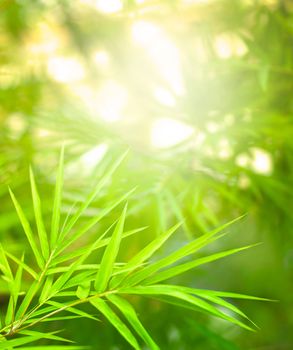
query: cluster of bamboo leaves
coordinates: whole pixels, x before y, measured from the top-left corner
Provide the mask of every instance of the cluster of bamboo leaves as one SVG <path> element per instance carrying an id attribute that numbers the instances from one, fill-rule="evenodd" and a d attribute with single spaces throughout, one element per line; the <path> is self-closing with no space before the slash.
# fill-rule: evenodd
<path id="1" fill-rule="evenodd" d="M 36 263 L 28 265 L 24 254 L 19 258 L 6 251 L 2 245 L 0 249 L 0 266 L 3 278 L 8 284 L 10 297 L 5 316 L 1 314 L 0 349 L 81 349 L 82 346 L 69 345 L 27 346 L 25 345 L 43 339 L 61 342 L 70 341 L 52 332 L 42 332 L 37 330 L 37 326 L 42 323 L 81 317 L 97 320 L 96 311 L 103 315 L 129 343 L 135 349 L 141 349 L 141 341 L 151 349 L 160 349 L 140 321 L 134 308 L 128 300 L 126 295 L 141 295 L 209 314 L 223 319 L 249 330 L 254 330 L 254 324 L 250 325 L 248 317 L 233 304 L 224 298 L 243 298 L 259 300 L 265 299 L 238 294 L 199 289 L 164 283 L 169 279 L 198 266 L 227 256 L 248 248 L 249 246 L 223 251 L 199 258 L 181 261 L 223 236 L 222 232 L 231 222 L 201 236 L 162 258 L 152 260 L 153 256 L 179 227 L 181 222 L 161 234 L 125 263 L 120 262 L 117 258 L 121 241 L 126 237 L 140 232 L 145 228 L 139 228 L 129 231 L 123 230 L 127 212 L 127 200 L 133 191 L 125 194 L 114 202 L 107 205 L 99 214 L 88 219 L 87 223 L 74 231 L 77 222 L 122 161 L 125 155 L 121 156 L 104 174 L 74 214 L 68 216 L 61 226 L 61 216 L 64 158 L 64 149 L 62 149 L 56 182 L 50 231 L 45 226 L 42 214 L 42 205 L 32 168 L 30 171 L 30 178 L 32 197 L 37 234 L 34 233 L 23 209 L 11 189 L 10 194 Z M 76 249 L 70 248 L 76 242 L 104 217 L 121 203 L 124 203 L 124 208 L 119 218 L 103 233 L 98 235 L 94 241 L 89 244 L 80 246 Z M 31 282 L 27 290 L 23 289 L 23 272 L 30 274 Z M 78 307 L 86 303 L 91 304 L 93 308 L 92 314 Z M 87 263 L 89 256 L 97 258 L 97 264 Z M 98 260 L 99 249 L 104 249 L 102 258 Z"/>

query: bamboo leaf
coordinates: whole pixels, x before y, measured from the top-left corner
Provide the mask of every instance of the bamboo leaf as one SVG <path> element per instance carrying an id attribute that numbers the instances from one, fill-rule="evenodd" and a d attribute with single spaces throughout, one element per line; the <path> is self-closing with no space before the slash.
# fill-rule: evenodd
<path id="1" fill-rule="evenodd" d="M 50 293 L 50 291 L 52 287 L 53 282 L 53 278 L 52 276 L 48 276 L 46 279 L 44 284 L 39 298 L 39 302 L 41 303 L 45 301 L 48 297 Z"/>
<path id="2" fill-rule="evenodd" d="M 38 233 L 42 254 L 44 258 L 44 260 L 47 260 L 49 256 L 49 249 L 48 238 L 43 219 L 42 213 L 41 202 L 35 181 L 35 179 L 32 168 L 30 166 L 30 179 L 32 195 L 34 211 L 35 217 Z"/>
<path id="3" fill-rule="evenodd" d="M 89 246 L 87 248 L 83 255 L 82 255 L 68 267 L 68 268 L 55 282 L 52 286 L 49 297 L 51 298 L 52 297 L 62 289 L 64 285 L 65 285 L 72 275 L 83 263 L 94 250 L 96 246 L 103 238 L 107 233 L 108 231 L 107 229 L 96 241 Z"/>
<path id="4" fill-rule="evenodd" d="M 139 286 L 131 288 L 120 289 L 120 293 L 134 294 L 151 295 L 161 295 L 166 296 L 180 300 L 205 311 L 215 316 L 219 317 L 237 325 L 248 330 L 254 331 L 253 329 L 244 323 L 235 318 L 225 314 L 212 305 L 201 299 L 189 294 L 185 288 L 180 286 L 170 285 L 155 285 L 151 286 Z"/>
<path id="5" fill-rule="evenodd" d="M 126 216 L 127 205 L 126 205 L 118 222 L 108 245 L 103 255 L 101 262 L 100 268 L 97 274 L 95 284 L 95 288 L 97 292 L 101 292 L 105 290 L 107 286 L 113 270 L 115 261 L 117 256 L 121 241 L 124 227 L 125 216 Z"/>
<path id="6" fill-rule="evenodd" d="M 59 164 L 56 182 L 55 189 L 53 207 L 52 215 L 51 228 L 51 239 L 50 241 L 52 250 L 54 248 L 58 238 L 60 221 L 61 206 L 62 198 L 63 181 L 64 165 L 64 145 L 61 149 L 59 160 Z"/>
<path id="7" fill-rule="evenodd" d="M 23 316 L 30 304 L 33 298 L 37 292 L 40 287 L 40 285 L 39 281 L 34 281 L 26 293 L 24 298 L 21 303 L 17 311 L 16 315 L 16 319 L 18 319 Z"/>
<path id="8" fill-rule="evenodd" d="M 15 312 L 20 291 L 21 287 L 22 273 L 23 269 L 22 265 L 19 265 L 16 273 L 13 285 L 12 294 L 11 292 L 8 308 L 5 319 L 5 324 L 7 325 L 14 321 Z M 23 253 L 21 261 L 23 262 L 24 258 L 24 254 Z"/>
<path id="9" fill-rule="evenodd" d="M 27 238 L 34 254 L 39 267 L 42 269 L 44 268 L 44 261 L 39 251 L 39 248 L 35 239 L 29 223 L 21 207 L 11 189 L 9 188 L 10 195 L 21 223 Z"/>
<path id="10" fill-rule="evenodd" d="M 133 348 L 139 350 L 141 349 L 136 339 L 132 333 L 126 325 L 121 320 L 116 314 L 107 304 L 104 300 L 100 299 L 91 299 L 91 304 L 99 310 L 108 320 L 118 331 L 128 342 Z"/>
<path id="11" fill-rule="evenodd" d="M 87 298 L 90 292 L 90 288 L 91 284 L 90 281 L 86 281 L 80 284 L 79 284 L 77 289 L 76 294 L 79 299 L 83 299 Z"/>
<path id="12" fill-rule="evenodd" d="M 33 342 L 42 338 L 42 335 L 35 335 L 33 336 L 24 336 L 19 338 L 6 341 L 0 342 L 0 349 L 6 350 L 10 348 L 17 347 L 28 343 Z"/>
<path id="13" fill-rule="evenodd" d="M 13 282 L 13 275 L 10 266 L 6 257 L 7 253 L 4 249 L 1 243 L 0 244 L 0 268 L 3 273 L 6 277 L 9 282 Z"/>
<path id="14" fill-rule="evenodd" d="M 253 247 L 259 244 L 250 245 L 217 253 L 204 257 L 182 264 L 169 268 L 145 280 L 143 284 L 154 284 L 173 277 L 185 272 L 198 266 L 211 262 L 215 261 L 228 256 Z"/>
<path id="15" fill-rule="evenodd" d="M 225 235 L 225 234 L 218 235 L 214 237 L 205 237 L 207 238 L 202 240 L 198 239 L 195 241 L 189 243 L 173 253 L 158 261 L 153 263 L 134 273 L 128 277 L 125 281 L 125 285 L 130 286 L 137 284 L 141 282 L 150 277 L 158 271 L 167 267 L 172 264 L 176 263 L 179 260 L 184 258 L 200 249 L 209 244 L 219 239 Z M 190 250 L 190 246 L 192 249 Z M 202 238 L 203 236 L 199 237 Z"/>
<path id="16" fill-rule="evenodd" d="M 150 243 L 130 260 L 124 267 L 124 269 L 130 271 L 139 266 L 153 255 L 170 237 L 180 226 L 182 224 L 180 223 L 174 226 L 168 230 L 163 234 L 162 234 Z M 111 288 L 116 288 L 121 282 L 126 277 L 123 275 L 115 276 L 111 282 Z"/>
<path id="17" fill-rule="evenodd" d="M 6 251 L 5 254 L 18 265 L 21 265 L 23 269 L 29 273 L 35 280 L 38 279 L 38 274 L 30 267 L 21 260 L 16 257 L 10 253 Z"/>
<path id="18" fill-rule="evenodd" d="M 86 346 L 77 346 L 59 345 L 44 345 L 40 346 L 24 347 L 22 347 L 21 350 L 79 350 L 90 349 L 90 347 Z"/>
<path id="19" fill-rule="evenodd" d="M 58 264 L 63 263 L 80 256 L 85 253 L 88 249 L 90 245 L 83 247 L 66 254 L 64 254 L 54 259 L 55 264 L 58 265 Z M 96 250 L 104 247 L 108 245 L 110 241 L 111 237 L 109 238 L 105 238 L 100 240 L 93 248 L 93 250 Z M 132 229 L 134 230 L 125 231 L 122 236 L 122 239 L 126 238 L 132 235 L 140 232 L 147 228 L 145 227 L 140 227 L 142 228 Z M 107 231 L 113 226 L 111 225 L 107 230 Z"/>
<path id="20" fill-rule="evenodd" d="M 69 340 L 59 336 L 58 336 L 54 334 L 58 332 L 59 331 L 55 332 L 47 333 L 37 331 L 29 330 L 23 330 L 19 331 L 19 334 L 31 336 L 40 336 L 40 339 L 45 339 L 56 340 L 66 342 L 73 342 Z"/>
<path id="21" fill-rule="evenodd" d="M 111 177 L 112 175 L 121 163 L 126 156 L 126 154 L 129 152 L 125 152 L 122 156 L 118 158 L 94 188 L 89 194 L 86 199 L 82 204 L 77 211 L 69 221 L 65 227 L 61 235 L 61 240 L 63 240 L 78 220 L 82 214 L 87 208 L 89 205 L 95 198 L 101 189 Z"/>
<path id="22" fill-rule="evenodd" d="M 53 300 L 47 302 L 47 304 L 54 306 L 56 309 L 57 310 L 61 311 L 60 310 L 69 312 L 74 314 L 80 316 L 91 319 L 96 321 L 100 320 L 99 319 L 92 315 L 75 307 L 71 306 L 72 307 L 67 306 L 73 303 L 72 302 L 62 303 L 56 302 L 58 301 L 51 301 Z"/>
<path id="23" fill-rule="evenodd" d="M 117 295 L 113 294 L 108 294 L 107 297 L 123 314 L 135 330 L 152 350 L 159 350 L 158 346 L 153 340 L 142 324 L 138 318 L 136 313 L 134 309 L 131 304 L 124 299 Z"/>

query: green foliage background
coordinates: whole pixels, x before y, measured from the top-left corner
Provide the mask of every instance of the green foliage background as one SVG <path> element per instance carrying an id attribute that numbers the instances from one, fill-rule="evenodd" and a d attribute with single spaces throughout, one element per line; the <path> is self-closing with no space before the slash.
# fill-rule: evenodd
<path id="1" fill-rule="evenodd" d="M 104 14 L 84 2 L 48 0 L 29 1 L 1 0 L 0 5 L 0 223 L 1 241 L 7 250 L 20 257 L 27 244 L 7 190 L 8 185 L 13 189 L 29 218 L 33 219 L 28 168 L 33 166 L 41 194 L 45 221 L 49 222 L 59 152 L 62 145 L 66 147 L 63 217 L 70 211 L 72 202 L 82 202 L 95 181 L 109 164 L 128 148 L 130 153 L 83 217 L 84 221 L 108 203 L 137 186 L 135 193 L 131 196 L 126 224 L 127 230 L 148 225 L 146 232 L 122 243 L 121 259 L 129 259 L 150 240 L 184 218 L 184 227 L 161 255 L 242 214 L 247 216 L 230 228 L 231 234 L 213 245 L 206 253 L 257 242 L 264 243 L 243 253 L 199 268 L 176 278 L 174 282 L 197 288 L 206 288 L 243 293 L 279 300 L 277 303 L 236 302 L 261 328 L 253 333 L 210 317 L 148 300 L 134 300 L 142 320 L 162 349 L 291 349 L 293 345 L 292 283 L 293 261 L 292 239 L 293 131 L 292 113 L 293 109 L 293 14 L 291 1 L 179 1 L 124 1 L 122 10 L 112 14 Z M 170 88 L 150 61 L 148 55 L 131 41 L 130 28 L 138 20 L 148 21 L 162 27 L 179 49 L 185 93 L 177 96 L 175 106 L 166 106 L 154 98 L 153 90 L 156 85 Z M 110 123 L 101 118 L 97 104 L 85 102 L 79 82 L 59 82 L 50 72 L 48 62 L 55 57 L 75 58 L 84 68 L 83 88 L 96 92 L 107 80 L 115 80 L 127 89 L 129 100 L 122 119 Z M 83 320 L 68 320 L 61 325 L 68 337 L 80 344 L 92 345 L 94 349 L 130 349 L 128 345 L 108 322 L 97 323 Z M 193 128 L 193 134 L 177 145 L 162 149 L 154 147 L 150 142 L 151 127 L 161 117 L 183 122 Z M 86 164 L 84 154 L 102 144 L 108 147 L 106 154 L 100 162 Z M 253 158 L 258 151 L 267 156 L 273 166 L 266 173 L 253 167 Z M 122 211 L 120 206 L 109 214 L 96 229 L 101 232 L 116 220 Z M 96 50 L 106 51 L 110 58 L 110 66 L 99 66 L 93 57 Z M 1 306 L 7 306 L 8 299 L 6 281 L 0 280 Z M 228 47 L 223 56 L 215 44 L 218 40 Z M 57 322 L 50 326 L 50 332 L 61 327 Z M 95 100 L 94 92 L 89 98 Z"/>

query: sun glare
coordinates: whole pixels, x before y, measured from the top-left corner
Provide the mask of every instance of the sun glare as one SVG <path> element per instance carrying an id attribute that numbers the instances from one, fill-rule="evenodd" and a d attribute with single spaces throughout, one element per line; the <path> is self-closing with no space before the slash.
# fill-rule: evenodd
<path id="1" fill-rule="evenodd" d="M 113 80 L 106 80 L 100 87 L 95 90 L 84 84 L 80 84 L 72 87 L 72 91 L 76 97 L 80 99 L 86 106 L 91 115 L 95 118 L 100 118 L 106 122 L 114 122 L 120 120 L 123 116 L 124 109 L 128 102 L 128 95 L 127 91 L 124 86 Z"/>
<path id="2" fill-rule="evenodd" d="M 95 52 L 93 56 L 93 59 L 96 64 L 102 68 L 107 68 L 109 66 L 110 60 L 109 54 L 105 51 L 103 50 L 99 50 Z"/>
<path id="3" fill-rule="evenodd" d="M 159 148 L 166 148 L 171 147 L 185 140 L 193 134 L 193 128 L 186 124 L 182 122 L 168 118 L 161 118 L 154 122 L 151 133 L 151 142 L 154 147 Z"/>
<path id="4" fill-rule="evenodd" d="M 273 169 L 272 158 L 270 154 L 266 151 L 262 149 L 258 148 L 253 148 L 252 151 L 252 169 L 257 173 L 264 175 L 269 175 L 271 174 Z"/>
<path id="5" fill-rule="evenodd" d="M 131 30 L 133 39 L 136 44 L 143 47 L 151 60 L 157 68 L 158 72 L 170 85 L 173 91 L 178 95 L 183 95 L 185 91 L 183 81 L 181 69 L 181 65 L 179 51 L 172 41 L 167 36 L 161 28 L 150 22 L 140 20 L 133 23 Z"/>
<path id="6" fill-rule="evenodd" d="M 176 100 L 173 94 L 168 90 L 162 87 L 156 87 L 154 91 L 154 95 L 158 102 L 159 102 L 163 105 L 170 107 L 174 107 L 176 104 Z"/>
<path id="7" fill-rule="evenodd" d="M 81 80 L 85 77 L 85 73 L 84 69 L 82 65 L 78 60 L 74 58 L 58 57 L 49 58 L 47 67 L 48 73 L 55 81 L 62 83 L 67 83 L 76 82 Z"/>
<path id="8" fill-rule="evenodd" d="M 118 12 L 122 10 L 123 8 L 123 2 L 120 0 L 96 0 L 95 4 L 97 9 L 98 10 L 106 14 L 110 14 Z"/>
<path id="9" fill-rule="evenodd" d="M 262 149 L 258 148 L 251 148 L 248 155 L 248 153 L 243 153 L 238 155 L 236 159 L 236 164 L 241 167 L 250 169 L 256 173 L 264 175 L 271 175 L 271 174 L 273 170 L 273 163 L 271 155 L 266 151 Z"/>
<path id="10" fill-rule="evenodd" d="M 85 153 L 81 156 L 81 162 L 84 167 L 89 170 L 90 173 L 101 160 L 102 160 L 108 149 L 108 145 L 103 143 L 91 149 Z"/>
<path id="11" fill-rule="evenodd" d="M 242 56 L 247 52 L 247 48 L 243 41 L 237 36 L 236 35 L 228 34 L 222 34 L 217 36 L 214 43 L 214 47 L 217 54 L 221 59 L 227 59 L 233 56 Z"/>

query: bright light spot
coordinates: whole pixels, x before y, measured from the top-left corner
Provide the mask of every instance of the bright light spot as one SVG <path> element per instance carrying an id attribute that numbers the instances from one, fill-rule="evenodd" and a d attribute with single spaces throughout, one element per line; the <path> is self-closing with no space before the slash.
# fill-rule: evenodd
<path id="1" fill-rule="evenodd" d="M 173 90 L 177 95 L 181 95 L 185 92 L 181 70 L 180 58 L 179 51 L 169 38 L 165 34 L 161 28 L 149 22 L 143 21 L 135 21 L 132 26 L 132 38 L 136 43 L 144 48 L 155 65 L 158 71 L 167 82 L 169 83 Z"/>
<path id="2" fill-rule="evenodd" d="M 157 100 L 162 104 L 170 107 L 174 107 L 176 105 L 176 101 L 172 93 L 166 89 L 161 87 L 157 87 L 154 91 L 154 94 Z"/>
<path id="3" fill-rule="evenodd" d="M 10 115 L 6 122 L 9 129 L 9 136 L 14 139 L 19 139 L 24 133 L 27 127 L 27 124 L 25 116 L 19 113 L 15 113 Z"/>
<path id="4" fill-rule="evenodd" d="M 101 88 L 98 92 L 96 97 L 97 111 L 100 115 L 101 118 L 108 122 L 117 121 L 123 117 L 123 111 L 127 104 L 128 96 L 127 92 L 123 86 L 114 81 L 110 80 L 105 82 Z"/>
<path id="5" fill-rule="evenodd" d="M 153 24 L 148 22 L 142 21 L 137 21 L 133 23 L 132 28 L 132 36 L 134 40 L 135 41 L 139 44 L 143 46 L 149 46 L 153 43 L 152 42 L 156 37 L 161 35 L 161 31 L 160 28 Z"/>
<path id="6" fill-rule="evenodd" d="M 257 173 L 265 175 L 271 175 L 273 166 L 272 162 L 272 158 L 270 154 L 266 151 L 262 149 L 256 148 L 254 148 L 250 151 L 252 151 L 252 163 L 251 165 L 253 170 Z"/>
<path id="7" fill-rule="evenodd" d="M 49 75 L 55 80 L 61 83 L 69 83 L 78 81 L 82 80 L 85 76 L 84 68 L 78 60 L 73 58 L 57 57 L 49 58 L 47 67 Z"/>
<path id="8" fill-rule="evenodd" d="M 218 150 L 218 154 L 219 158 L 224 159 L 228 159 L 232 157 L 233 152 L 232 148 L 228 139 L 224 138 L 220 140 Z"/>
<path id="9" fill-rule="evenodd" d="M 262 149 L 258 148 L 251 148 L 250 151 L 250 156 L 246 153 L 239 154 L 236 159 L 236 164 L 239 166 L 252 169 L 255 173 L 266 175 L 270 175 L 272 173 L 273 167 L 272 158 L 270 154 L 266 151 Z"/>
<path id="10" fill-rule="evenodd" d="M 81 162 L 84 167 L 91 172 L 97 165 L 102 159 L 106 153 L 108 148 L 107 144 L 100 144 L 82 155 L 81 158 Z"/>
<path id="11" fill-rule="evenodd" d="M 155 121 L 152 128 L 151 137 L 151 141 L 152 145 L 158 148 L 167 148 L 175 145 L 183 141 L 189 137 L 194 132 L 193 128 L 186 124 L 182 122 L 175 120 L 167 118 L 162 118 Z"/>
<path id="12" fill-rule="evenodd" d="M 244 174 L 240 174 L 239 178 L 238 179 L 238 187 L 242 189 L 246 189 L 250 186 L 251 182 L 249 177 Z"/>
<path id="13" fill-rule="evenodd" d="M 34 27 L 34 31 L 24 40 L 27 42 L 27 48 L 30 54 L 35 55 L 51 55 L 55 53 L 58 48 L 62 43 L 62 35 L 59 35 L 53 31 L 51 27 L 43 22 L 37 22 Z"/>
<path id="14" fill-rule="evenodd" d="M 249 165 L 251 161 L 251 160 L 248 154 L 246 153 L 242 153 L 238 155 L 235 160 L 236 165 L 240 166 L 241 167 L 247 168 Z"/>
<path id="15" fill-rule="evenodd" d="M 247 52 L 247 48 L 244 42 L 237 36 L 230 34 L 222 34 L 217 36 L 214 43 L 214 47 L 218 56 L 223 59 L 225 59 L 229 58 L 233 56 L 241 56 L 245 54 Z"/>
<path id="16" fill-rule="evenodd" d="M 54 53 L 57 49 L 59 45 L 59 43 L 57 37 L 52 37 L 54 38 L 48 38 L 46 41 L 42 42 L 33 42 L 28 45 L 28 50 L 29 50 L 31 54 L 36 55 L 43 54 L 48 55 Z"/>
<path id="17" fill-rule="evenodd" d="M 107 67 L 109 65 L 110 59 L 109 55 L 106 51 L 100 50 L 98 51 L 96 51 L 93 56 L 93 59 L 97 65 L 104 67 Z"/>
<path id="18" fill-rule="evenodd" d="M 50 136 L 51 136 L 52 133 L 49 130 L 41 128 L 39 128 L 35 130 L 35 133 L 36 137 L 41 138 L 46 138 Z"/>
<path id="19" fill-rule="evenodd" d="M 228 39 L 224 36 L 218 36 L 215 41 L 215 49 L 219 57 L 224 59 L 229 58 L 232 56 L 232 50 L 231 45 Z"/>
<path id="20" fill-rule="evenodd" d="M 220 125 L 215 122 L 211 121 L 207 123 L 206 126 L 207 129 L 209 133 L 216 133 L 219 129 L 220 127 L 218 126 Z"/>
<path id="21" fill-rule="evenodd" d="M 123 2 L 120 0 L 96 0 L 96 7 L 99 11 L 104 13 L 109 14 L 115 13 L 121 11 L 123 8 Z"/>
<path id="22" fill-rule="evenodd" d="M 100 88 L 96 91 L 92 89 L 86 85 L 82 84 L 76 86 L 72 86 L 72 90 L 76 97 L 80 99 L 86 106 L 91 114 L 95 117 L 99 117 L 108 122 L 113 122 L 118 120 L 122 118 L 124 109 L 126 107 L 128 100 L 128 95 L 126 89 L 121 85 L 115 81 L 109 80 L 103 83 Z"/>
<path id="23" fill-rule="evenodd" d="M 189 5 L 198 4 L 207 3 L 211 1 L 209 0 L 183 0 L 183 4 Z"/>

